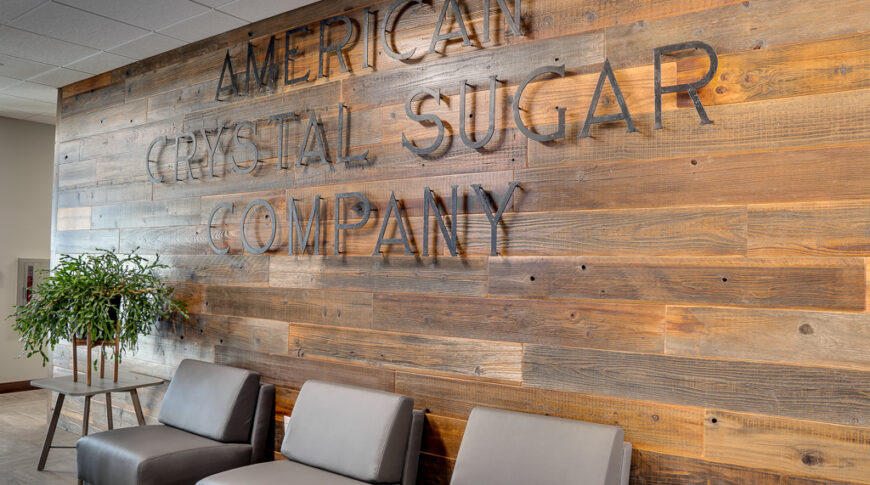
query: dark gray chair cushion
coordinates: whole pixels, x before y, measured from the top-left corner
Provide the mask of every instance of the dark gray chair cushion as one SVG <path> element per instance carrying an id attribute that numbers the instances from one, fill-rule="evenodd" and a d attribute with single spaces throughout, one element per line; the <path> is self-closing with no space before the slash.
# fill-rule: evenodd
<path id="1" fill-rule="evenodd" d="M 303 386 L 295 404 L 280 452 L 291 460 L 350 477 L 368 483 L 397 483 L 401 482 L 413 410 L 413 400 L 408 397 L 386 392 L 318 381 L 307 381 Z"/>
<path id="2" fill-rule="evenodd" d="M 527 485 L 531 484 L 550 485 L 621 485 L 623 458 L 623 430 L 619 427 L 524 413 L 477 407 L 471 413 L 460 447 L 450 485 Z"/>
<path id="3" fill-rule="evenodd" d="M 291 461 L 277 461 L 248 466 L 220 473 L 201 480 L 195 485 L 368 485 L 364 482 L 330 472 Z"/>
<path id="4" fill-rule="evenodd" d="M 168 388 L 161 405 L 158 420 L 162 423 L 222 442 L 249 442 L 254 412 L 259 392 L 259 375 L 250 371 L 193 360 L 184 360 L 180 364 Z"/>
<path id="5" fill-rule="evenodd" d="M 94 485 L 191 485 L 203 477 L 226 470 L 247 465 L 251 462 L 251 446 L 247 444 L 223 443 L 189 433 L 169 426 L 155 425 L 117 429 L 84 437 L 76 443 L 78 478 Z"/>

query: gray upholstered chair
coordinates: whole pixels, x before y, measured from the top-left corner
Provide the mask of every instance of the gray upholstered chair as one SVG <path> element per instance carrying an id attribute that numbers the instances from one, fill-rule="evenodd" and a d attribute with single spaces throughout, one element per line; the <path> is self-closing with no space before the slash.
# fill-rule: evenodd
<path id="1" fill-rule="evenodd" d="M 477 407 L 472 410 L 460 447 L 450 485 L 628 485 L 632 445 L 623 442 L 623 430 L 619 427 L 538 415 Z"/>
<path id="2" fill-rule="evenodd" d="M 192 360 L 184 360 L 179 366 L 165 394 L 158 417 L 160 425 L 125 428 L 98 433 L 80 439 L 76 444 L 79 481 L 95 485 L 193 485 L 201 478 L 226 470 L 260 462 L 271 453 L 273 437 L 270 427 L 274 414 L 274 386 L 260 383 L 258 374 L 245 370 Z"/>
<path id="3" fill-rule="evenodd" d="M 304 485 L 415 484 L 423 422 L 423 412 L 413 410 L 413 400 L 407 397 L 386 392 L 317 381 L 307 381 L 302 388 L 293 409 L 281 448 L 282 454 L 289 459 L 244 467 L 217 474 L 199 481 L 198 485 Z"/>

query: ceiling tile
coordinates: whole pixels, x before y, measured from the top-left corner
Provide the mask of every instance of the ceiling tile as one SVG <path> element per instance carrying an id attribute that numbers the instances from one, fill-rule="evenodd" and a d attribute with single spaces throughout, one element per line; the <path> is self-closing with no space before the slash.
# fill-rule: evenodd
<path id="1" fill-rule="evenodd" d="M 251 22 L 267 18 L 275 15 L 289 11 L 311 2 L 304 0 L 236 0 L 220 7 L 219 10 Z"/>
<path id="2" fill-rule="evenodd" d="M 10 21 L 45 2 L 47 0 L 0 0 L 0 24 L 9 22 Z"/>
<path id="3" fill-rule="evenodd" d="M 100 74 L 131 63 L 136 61 L 133 59 L 108 52 L 98 52 L 98 53 L 80 60 L 68 64 L 64 67 L 93 74 Z"/>
<path id="4" fill-rule="evenodd" d="M 157 33 L 150 33 L 145 36 L 114 48 L 109 51 L 111 52 L 135 59 L 144 59 L 160 53 L 174 49 L 185 44 L 183 41 Z"/>
<path id="5" fill-rule="evenodd" d="M 208 6 L 214 8 L 222 6 L 232 2 L 234 0 L 193 0 L 197 3 Z"/>
<path id="6" fill-rule="evenodd" d="M 27 112 L 33 114 L 46 114 L 46 110 L 56 110 L 56 101 L 54 104 L 8 95 L 4 93 L 0 93 L 0 109 Z"/>
<path id="7" fill-rule="evenodd" d="M 57 66 L 94 54 L 98 50 L 87 47 L 77 45 L 6 26 L 0 28 L 0 53 L 6 54 Z"/>
<path id="8" fill-rule="evenodd" d="M 97 49 L 108 49 L 142 36 L 146 34 L 146 30 L 102 17 L 64 5 L 52 2 L 44 4 L 10 23 L 14 27 L 81 45 L 88 46 Z"/>
<path id="9" fill-rule="evenodd" d="M 183 40 L 189 42 L 193 42 L 246 25 L 246 22 L 220 12 L 214 11 L 210 11 L 203 14 L 161 30 L 160 32 Z"/>
<path id="10" fill-rule="evenodd" d="M 50 103 L 56 103 L 57 99 L 57 88 L 31 82 L 24 81 L 12 86 L 0 88 L 0 93 L 8 95 L 40 101 Z"/>
<path id="11" fill-rule="evenodd" d="M 94 13 L 151 30 L 156 30 L 205 12 L 209 8 L 186 0 L 63 0 L 64 3 Z"/>
<path id="12" fill-rule="evenodd" d="M 22 82 L 22 81 L 6 77 L 0 76 L 0 90 Z"/>
<path id="13" fill-rule="evenodd" d="M 59 67 L 50 70 L 42 74 L 33 77 L 27 80 L 54 87 L 62 87 L 93 76 L 91 74 Z"/>
<path id="14" fill-rule="evenodd" d="M 0 76 L 22 80 L 51 70 L 53 66 L 3 54 L 0 54 Z"/>

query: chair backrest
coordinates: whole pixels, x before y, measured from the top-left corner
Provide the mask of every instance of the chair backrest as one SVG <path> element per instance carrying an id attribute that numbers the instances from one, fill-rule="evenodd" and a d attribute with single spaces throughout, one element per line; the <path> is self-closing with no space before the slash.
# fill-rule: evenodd
<path id="1" fill-rule="evenodd" d="M 179 366 L 165 394 L 158 417 L 161 423 L 222 442 L 249 442 L 251 434 L 254 413 L 260 389 L 258 374 L 246 370 L 193 360 L 183 360 Z"/>
<path id="2" fill-rule="evenodd" d="M 309 380 L 303 385 L 293 409 L 281 449 L 282 454 L 291 460 L 369 483 L 396 483 L 401 482 L 412 420 L 413 400 L 408 397 L 386 392 L 338 384 Z"/>
<path id="3" fill-rule="evenodd" d="M 621 484 L 623 461 L 623 430 L 619 427 L 531 414 L 477 407 L 472 410 L 460 447 L 450 485 L 479 485 L 484 484 L 517 485 L 539 484 L 554 485 L 617 485 Z"/>

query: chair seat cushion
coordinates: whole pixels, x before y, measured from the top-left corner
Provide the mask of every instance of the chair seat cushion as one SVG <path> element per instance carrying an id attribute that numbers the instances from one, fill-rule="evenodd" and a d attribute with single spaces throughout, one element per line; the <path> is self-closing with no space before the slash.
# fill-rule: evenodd
<path id="1" fill-rule="evenodd" d="M 367 483 L 295 462 L 291 461 L 281 460 L 242 467 L 217 474 L 199 481 L 196 485 L 273 485 L 277 484 L 284 485 L 359 485 Z"/>
<path id="2" fill-rule="evenodd" d="M 226 444 L 163 425 L 125 428 L 103 432 L 84 437 L 77 442 L 78 478 L 95 485 L 191 485 L 201 478 L 226 470 L 251 464 L 251 446 L 247 444 Z"/>

